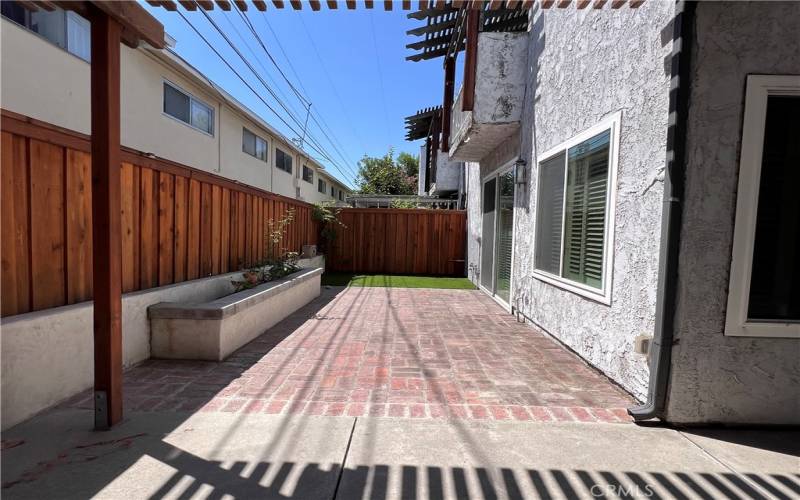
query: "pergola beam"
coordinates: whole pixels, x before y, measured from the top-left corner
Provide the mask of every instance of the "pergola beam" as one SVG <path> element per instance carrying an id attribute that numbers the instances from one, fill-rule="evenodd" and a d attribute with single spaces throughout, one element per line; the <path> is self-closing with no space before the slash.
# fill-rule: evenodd
<path id="1" fill-rule="evenodd" d="M 444 83 L 444 93 L 442 113 L 442 143 L 441 148 L 443 152 L 449 152 L 450 121 L 451 115 L 451 109 L 453 105 L 454 96 L 455 74 L 456 61 L 454 57 L 446 57 L 444 65 L 445 74 Z"/>

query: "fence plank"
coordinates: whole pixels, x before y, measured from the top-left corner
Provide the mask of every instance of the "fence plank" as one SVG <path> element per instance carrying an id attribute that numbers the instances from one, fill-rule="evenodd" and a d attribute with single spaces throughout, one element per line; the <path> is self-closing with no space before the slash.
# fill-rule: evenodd
<path id="1" fill-rule="evenodd" d="M 200 276 L 204 277 L 212 274 L 213 266 L 213 252 L 212 248 L 213 244 L 212 219 L 213 217 L 212 210 L 213 200 L 212 185 L 203 181 L 201 188 L 201 195 L 200 208 L 201 212 L 200 219 Z"/>
<path id="2" fill-rule="evenodd" d="M 29 168 L 26 139 L 3 131 L 2 136 L 2 159 L 0 163 L 0 179 L 3 185 L 0 189 L 1 213 L 0 230 L 3 234 L 1 251 L 2 265 L 0 292 L 2 299 L 2 316 L 30 311 L 30 278 L 29 241 L 30 235 L 28 214 Z"/>
<path id="3" fill-rule="evenodd" d="M 158 270 L 159 277 L 158 282 L 160 287 L 161 286 L 173 283 L 174 277 L 174 213 L 175 209 L 174 178 L 172 174 L 160 171 L 158 179 L 159 190 L 158 209 Z"/>
<path id="4" fill-rule="evenodd" d="M 187 279 L 197 279 L 200 275 L 200 261 L 201 217 L 201 183 L 194 179 L 190 179 L 189 182 L 187 231 L 188 236 L 187 253 Z"/>
<path id="5" fill-rule="evenodd" d="M 122 253 L 122 292 L 129 292 L 138 289 L 138 253 L 139 243 L 138 239 L 139 219 L 139 191 L 138 168 L 130 163 L 122 163 L 120 175 L 121 187 L 120 193 L 121 199 L 121 235 L 122 241 L 121 245 Z"/>
<path id="6" fill-rule="evenodd" d="M 176 174 L 174 184 L 174 282 L 178 283 L 187 280 L 187 273 L 188 213 L 188 179 Z"/>
<path id="7" fill-rule="evenodd" d="M 158 282 L 158 200 L 157 172 L 146 167 L 141 167 L 140 172 L 140 286 L 144 289 L 156 286 Z"/>
<path id="8" fill-rule="evenodd" d="M 220 273 L 227 273 L 230 269 L 230 256 L 231 240 L 230 236 L 231 220 L 231 213 L 230 209 L 231 203 L 230 197 L 231 193 L 228 188 L 222 188 L 220 214 L 221 226 Z"/>
<path id="9" fill-rule="evenodd" d="M 83 152 L 72 150 L 67 150 L 66 175 L 66 196 L 67 224 L 66 232 L 67 242 L 67 303 L 71 304 L 89 299 L 92 295 L 92 260 L 91 191 L 91 156 Z"/>
<path id="10" fill-rule="evenodd" d="M 30 193 L 31 226 L 30 231 L 31 239 L 32 309 L 40 309 L 66 304 L 64 191 L 64 148 L 39 141 L 30 140 L 30 164 L 31 180 Z"/>

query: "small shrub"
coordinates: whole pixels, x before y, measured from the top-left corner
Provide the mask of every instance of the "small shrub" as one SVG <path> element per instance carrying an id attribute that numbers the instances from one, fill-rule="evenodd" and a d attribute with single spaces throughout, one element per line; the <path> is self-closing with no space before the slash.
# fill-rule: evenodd
<path id="1" fill-rule="evenodd" d="M 336 208 L 334 204 L 329 202 L 322 202 L 324 203 L 315 204 L 312 213 L 312 218 L 321 223 L 320 235 L 321 249 L 324 252 L 328 247 L 332 245 L 337 236 L 337 231 L 338 227 L 347 227 L 338 219 L 341 212 L 341 208 Z"/>

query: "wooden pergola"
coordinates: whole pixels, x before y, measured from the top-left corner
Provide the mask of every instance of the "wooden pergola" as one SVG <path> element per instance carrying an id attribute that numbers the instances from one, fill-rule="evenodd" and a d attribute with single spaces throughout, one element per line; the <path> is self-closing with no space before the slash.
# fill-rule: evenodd
<path id="1" fill-rule="evenodd" d="M 331 10 L 337 10 L 343 2 L 347 9 L 354 10 L 360 5 L 367 9 L 373 9 L 376 3 L 383 5 L 384 10 L 390 11 L 398 6 L 403 10 L 411 10 L 413 5 L 417 5 L 417 11 L 467 8 L 478 9 L 486 8 L 490 10 L 513 9 L 519 8 L 526 10 L 537 4 L 546 9 L 555 6 L 559 8 L 565 8 L 574 3 L 581 9 L 593 4 L 593 8 L 602 8 L 609 0 L 426 0 L 417 1 L 405 0 L 385 0 L 376 2 L 372 0 L 346 0 L 342 2 L 335 0 L 287 0 L 272 0 L 270 3 L 274 9 L 283 9 L 287 7 L 287 2 L 293 10 L 302 10 L 304 4 L 313 11 L 319 11 L 324 6 Z M 170 11 L 176 11 L 179 5 L 190 12 L 199 9 L 209 11 L 216 7 L 224 11 L 230 11 L 234 6 L 242 11 L 246 11 L 250 5 L 260 11 L 266 11 L 269 7 L 267 1 L 261 0 L 147 0 L 150 5 L 164 8 Z M 645 0 L 610 0 L 611 6 L 618 9 L 627 3 L 634 7 L 640 4 Z"/>
<path id="2" fill-rule="evenodd" d="M 121 267 L 120 153 L 120 43 L 136 48 L 143 42 L 160 49 L 166 46 L 163 26 L 136 2 L 80 1 L 26 1 L 21 3 L 26 9 L 51 11 L 57 8 L 74 11 L 91 21 L 91 161 L 93 277 L 94 302 L 93 313 L 95 430 L 107 429 L 119 422 L 123 416 L 122 395 Z"/>
<path id="3" fill-rule="evenodd" d="M 419 110 L 416 114 L 405 118 L 406 140 L 412 141 L 425 138 L 425 160 L 426 170 L 425 189 L 427 192 L 430 188 L 431 180 L 435 175 L 437 163 L 437 155 L 435 154 L 440 147 L 439 140 L 440 134 L 443 138 L 444 136 L 440 129 L 442 122 L 441 118 L 442 114 L 442 105 Z"/>
<path id="4" fill-rule="evenodd" d="M 410 61 L 420 61 L 443 57 L 444 81 L 443 104 L 435 108 L 438 112 L 429 116 L 424 114 L 424 110 L 406 118 L 407 140 L 414 140 L 426 137 L 420 133 L 424 127 L 427 131 L 426 150 L 430 150 L 434 142 L 444 153 L 449 151 L 450 120 L 454 98 L 456 58 L 461 51 L 465 51 L 461 110 L 466 112 L 474 109 L 478 43 L 479 32 L 524 32 L 528 29 L 530 14 L 535 9 L 564 9 L 572 7 L 579 9 L 603 9 L 607 5 L 612 9 L 619 9 L 627 5 L 631 8 L 638 8 L 645 0 L 553 0 L 494 0 L 486 1 L 430 0 L 420 2 L 418 11 L 408 14 L 408 18 L 423 21 L 423 25 L 407 31 L 408 35 L 424 38 L 405 45 L 416 52 L 405 58 Z M 436 155 L 429 153 L 435 162 Z"/>

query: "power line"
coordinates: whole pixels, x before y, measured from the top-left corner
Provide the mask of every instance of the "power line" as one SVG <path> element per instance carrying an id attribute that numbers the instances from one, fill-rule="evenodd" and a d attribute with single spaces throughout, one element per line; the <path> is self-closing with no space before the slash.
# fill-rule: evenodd
<path id="1" fill-rule="evenodd" d="M 301 88 L 306 95 L 309 94 L 306 88 L 305 88 L 299 75 L 287 54 L 279 38 L 272 27 L 264 11 L 259 11 L 263 20 L 276 42 L 280 51 Z M 330 127 L 319 112 L 314 109 L 311 115 L 312 119 L 322 131 L 324 126 L 330 133 L 333 138 L 332 144 L 337 152 L 347 164 L 357 164 L 350 158 L 345 158 L 341 151 L 337 147 L 337 146 L 343 150 L 344 148 L 338 140 Z M 308 37 L 316 53 L 316 46 L 301 17 L 301 21 Z M 253 33 L 257 38 L 260 38 L 257 33 Z M 315 113 L 319 120 L 318 122 L 315 117 Z M 352 131 L 352 124 L 348 122 L 350 126 Z M 329 76 L 328 78 L 330 83 L 332 84 Z M 331 85 L 334 89 L 335 92 L 335 86 Z M 319 60 L 319 55 L 317 52 L 317 56 Z M 323 70 L 326 70 L 323 64 Z M 247 15 L 245 12 L 245 18 Z"/>
<path id="2" fill-rule="evenodd" d="M 261 96 L 252 86 L 219 52 L 197 28 L 185 17 L 183 13 L 178 10 L 178 13 L 191 28 L 226 65 L 259 100 L 290 130 L 297 135 L 301 135 L 265 100 Z M 344 176 L 343 172 L 339 168 L 321 148 L 317 148 L 315 144 L 309 142 L 309 146 L 326 159 Z"/>
<path id="3" fill-rule="evenodd" d="M 296 117 L 283 101 L 279 98 L 273 90 L 259 74 L 247 59 L 218 25 L 206 12 L 201 10 L 203 14 L 210 23 L 223 38 L 256 77 L 286 113 L 297 125 L 305 130 L 305 124 L 301 124 L 300 120 Z M 308 133 L 308 143 L 316 146 L 316 150 L 320 152 L 340 173 L 343 177 L 347 177 L 338 163 L 332 158 L 315 137 Z M 295 134 L 299 136 L 302 135 L 292 128 Z"/>
<path id="4" fill-rule="evenodd" d="M 273 64 L 283 77 L 286 82 L 302 102 L 307 104 L 306 110 L 311 118 L 339 156 L 344 162 L 345 167 L 354 178 L 358 175 L 349 165 L 352 161 L 345 157 L 341 150 L 337 145 L 338 140 L 331 139 L 333 132 L 329 128 L 330 136 L 317 119 L 316 115 L 324 122 L 323 118 L 315 109 L 311 111 L 311 102 L 299 92 L 281 69 L 277 62 L 270 52 L 247 16 L 241 12 L 237 10 L 237 12 L 249 29 L 251 33 Z M 298 76 L 296 71 L 287 57 L 287 61 L 294 74 L 298 79 L 300 85 L 302 88 L 302 81 Z M 286 58 L 286 54 L 278 40 L 279 47 Z"/>
<path id="5" fill-rule="evenodd" d="M 380 62 L 380 57 L 377 46 L 377 39 L 375 33 L 372 11 L 369 14 L 369 19 L 371 31 L 376 58 L 376 63 L 379 80 L 380 90 L 384 116 L 384 125 L 386 134 L 388 140 L 390 136 L 388 122 L 389 124 L 388 112 L 386 104 L 385 94 L 382 74 Z"/>
<path id="6" fill-rule="evenodd" d="M 317 48 L 316 44 L 305 23 L 302 16 L 298 16 L 301 22 L 301 24 L 310 42 L 315 55 L 329 83 L 334 95 L 353 134 L 360 144 L 363 150 L 366 152 L 365 144 L 353 126 L 353 122 L 349 115 L 335 84 L 329 73 L 325 64 Z"/>

